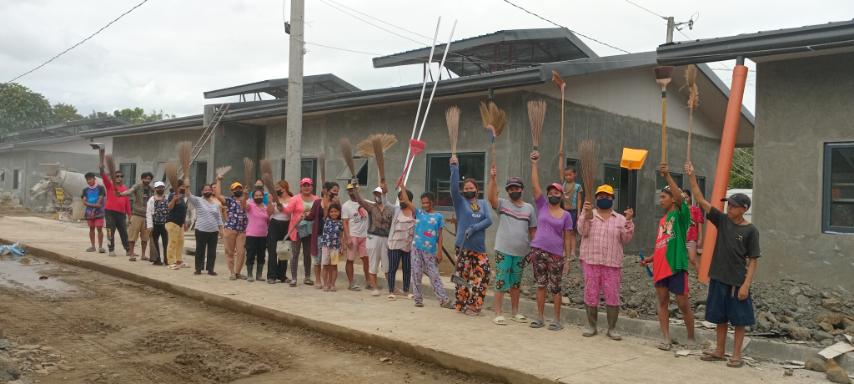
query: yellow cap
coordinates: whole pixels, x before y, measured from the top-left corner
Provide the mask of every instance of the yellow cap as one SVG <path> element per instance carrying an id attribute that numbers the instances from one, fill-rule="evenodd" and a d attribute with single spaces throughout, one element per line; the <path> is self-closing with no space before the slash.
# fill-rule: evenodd
<path id="1" fill-rule="evenodd" d="M 597 195 L 600 193 L 606 193 L 613 196 L 614 194 L 614 188 L 611 186 L 607 184 L 603 184 L 598 187 L 595 194 Z"/>
<path id="2" fill-rule="evenodd" d="M 233 190 L 237 188 L 241 188 L 243 187 L 241 183 L 234 181 L 230 186 L 230 190 Z"/>

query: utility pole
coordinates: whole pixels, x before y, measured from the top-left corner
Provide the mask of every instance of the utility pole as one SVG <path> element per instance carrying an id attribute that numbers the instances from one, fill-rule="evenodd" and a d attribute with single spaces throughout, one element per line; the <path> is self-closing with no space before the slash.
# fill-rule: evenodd
<path id="1" fill-rule="evenodd" d="M 676 27 L 675 18 L 671 16 L 666 18 L 667 22 L 667 26 L 666 41 L 668 44 L 673 42 L 673 34 L 674 30 Z"/>
<path id="2" fill-rule="evenodd" d="M 289 35 L 289 61 L 287 107 L 286 143 L 285 150 L 285 179 L 296 183 L 301 177 L 301 143 L 303 116 L 303 68 L 304 46 L 304 0 L 291 0 Z"/>

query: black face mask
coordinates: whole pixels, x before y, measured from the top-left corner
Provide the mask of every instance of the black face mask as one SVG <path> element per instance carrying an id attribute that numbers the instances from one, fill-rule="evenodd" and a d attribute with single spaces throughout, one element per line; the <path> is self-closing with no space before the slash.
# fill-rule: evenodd
<path id="1" fill-rule="evenodd" d="M 212 196 L 212 192 L 204 192 L 203 195 L 204 198 L 208 198 Z"/>
<path id="2" fill-rule="evenodd" d="M 263 198 L 254 198 L 254 202 L 259 205 L 263 203 Z"/>
<path id="3" fill-rule="evenodd" d="M 243 191 L 234 191 L 233 194 L 234 197 L 242 197 L 243 193 Z"/>
<path id="4" fill-rule="evenodd" d="M 278 191 L 276 191 L 277 196 L 282 196 L 284 192 L 280 190 Z"/>
<path id="5" fill-rule="evenodd" d="M 508 193 L 511 200 L 518 200 L 521 198 L 522 194 L 521 190 L 516 192 L 510 192 Z"/>
<path id="6" fill-rule="evenodd" d="M 165 191 L 166 190 L 157 190 L 155 191 L 157 195 L 162 195 L 160 196 L 164 195 Z"/>
<path id="7" fill-rule="evenodd" d="M 402 209 L 406 209 L 408 206 L 408 204 L 403 202 L 400 203 L 400 208 Z"/>
<path id="8" fill-rule="evenodd" d="M 473 191 L 466 191 L 468 192 L 463 192 L 463 196 L 467 199 L 472 199 L 476 197 L 477 196 L 477 192 Z"/>
<path id="9" fill-rule="evenodd" d="M 557 196 L 549 196 L 548 198 L 548 202 L 553 205 L 556 205 L 560 203 L 561 199 L 561 197 Z"/>

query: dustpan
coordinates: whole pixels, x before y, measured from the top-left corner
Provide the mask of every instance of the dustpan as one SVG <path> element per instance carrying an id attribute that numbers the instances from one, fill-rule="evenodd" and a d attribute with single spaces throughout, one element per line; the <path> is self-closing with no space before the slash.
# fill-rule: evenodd
<path id="1" fill-rule="evenodd" d="M 643 149 L 623 148 L 622 156 L 621 158 L 620 167 L 631 170 L 638 170 L 642 168 L 648 154 L 647 150 Z"/>

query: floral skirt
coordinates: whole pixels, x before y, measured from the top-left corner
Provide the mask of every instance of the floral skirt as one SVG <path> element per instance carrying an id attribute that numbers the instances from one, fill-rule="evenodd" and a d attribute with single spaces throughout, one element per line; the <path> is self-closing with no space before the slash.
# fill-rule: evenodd
<path id="1" fill-rule="evenodd" d="M 486 253 L 481 253 L 463 249 L 461 252 L 458 248 L 457 253 L 459 256 L 456 265 L 456 274 L 458 278 L 456 282 L 456 302 L 455 306 L 456 310 L 461 312 L 470 311 L 475 313 L 479 313 L 483 304 L 490 277 L 490 267 L 488 257 Z"/>

